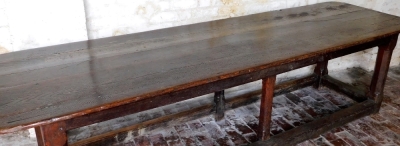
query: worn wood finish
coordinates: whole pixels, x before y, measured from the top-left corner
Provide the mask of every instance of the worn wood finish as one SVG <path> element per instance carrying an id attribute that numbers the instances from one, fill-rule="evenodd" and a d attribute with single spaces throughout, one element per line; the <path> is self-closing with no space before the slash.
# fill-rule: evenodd
<path id="1" fill-rule="evenodd" d="M 107 120 L 126 115 L 132 113 L 138 112 L 165 105 L 188 99 L 198 96 L 218 91 L 246 83 L 254 81 L 273 75 L 292 70 L 293 69 L 303 67 L 312 64 L 315 59 L 313 58 L 309 58 L 304 60 L 300 60 L 296 62 L 291 63 L 290 65 L 284 66 L 273 67 L 267 68 L 259 72 L 254 72 L 238 76 L 233 79 L 229 78 L 224 79 L 210 83 L 172 92 L 144 100 L 138 101 L 112 108 L 104 110 L 101 112 L 97 112 L 73 118 L 66 120 L 67 125 L 67 129 L 72 129 L 83 126 Z"/>
<path id="2" fill-rule="evenodd" d="M 272 104 L 274 93 L 274 89 L 276 78 L 276 76 L 271 76 L 262 80 L 262 84 L 261 103 L 260 108 L 259 125 L 257 133 L 259 140 L 265 140 L 269 139 L 270 135 L 271 118 L 272 112 Z"/>
<path id="3" fill-rule="evenodd" d="M 146 32 L 135 34 L 67 44 L 0 55 L 0 133 L 14 132 L 18 130 L 47 125 L 60 122 L 64 123 L 67 130 L 176 102 L 257 80 L 302 67 L 370 48 L 376 46 L 380 46 L 376 70 L 371 88 L 371 98 L 375 99 L 382 89 L 391 52 L 389 48 L 395 46 L 393 42 L 400 30 L 400 18 L 343 3 L 331 2 L 240 17 Z M 50 135 L 39 131 L 43 139 Z"/>
<path id="4" fill-rule="evenodd" d="M 70 144 L 70 145 L 74 146 L 78 146 L 87 144 L 91 144 L 102 143 L 101 141 L 108 138 L 115 137 L 119 133 L 140 129 L 140 128 L 149 126 L 163 122 L 175 119 L 185 116 L 192 117 L 191 115 L 197 115 L 187 120 L 191 120 L 197 117 L 204 115 L 209 114 L 209 109 L 214 105 L 206 105 L 196 108 L 183 112 L 171 115 L 165 116 L 155 119 L 133 125 L 120 129 L 95 136 Z M 274 96 L 285 94 L 293 91 L 313 85 L 315 81 L 316 77 L 314 76 L 306 76 L 306 77 L 294 80 L 284 82 L 276 85 L 274 92 Z M 246 93 L 230 99 L 226 103 L 226 108 L 231 109 L 235 108 L 252 103 L 256 102 L 259 98 L 256 97 L 261 94 L 262 90 L 257 90 L 255 91 Z"/>
<path id="5" fill-rule="evenodd" d="M 37 141 L 39 146 L 66 146 L 68 145 L 67 140 L 67 135 L 65 126 L 65 122 L 56 122 L 51 124 L 35 127 L 36 137 L 37 135 Z"/>
<path id="6" fill-rule="evenodd" d="M 182 112 L 170 115 L 164 116 L 144 122 L 133 125 L 123 128 L 112 131 L 99 135 L 97 135 L 68 145 L 75 146 L 79 146 L 87 144 L 94 144 L 101 143 L 102 140 L 114 137 L 119 133 L 127 132 L 128 131 L 137 130 L 144 127 L 147 127 L 167 121 L 183 117 L 190 117 L 184 119 L 188 120 L 192 120 L 205 115 L 209 114 L 209 110 L 214 106 L 210 104 L 208 104 L 200 107 L 191 109 L 187 111 Z M 276 96 L 288 93 L 298 89 L 310 86 L 314 83 L 315 76 L 308 76 L 303 78 L 289 81 L 277 84 L 274 91 L 274 96 Z M 231 109 L 235 108 L 255 102 L 260 99 L 257 96 L 261 94 L 262 90 L 257 90 L 255 91 L 249 92 L 239 95 L 238 95 L 233 98 L 228 99 L 226 102 L 226 109 Z"/>
<path id="7" fill-rule="evenodd" d="M 379 48 L 378 52 L 374 71 L 369 90 L 369 94 L 370 98 L 374 100 L 377 104 L 377 111 L 375 112 L 378 112 L 383 99 L 383 92 L 384 86 L 389 68 L 392 53 L 396 45 L 398 37 L 398 35 L 393 35 L 392 37 L 388 38 L 388 39 L 385 44 L 380 45 L 378 46 Z"/>
<path id="8" fill-rule="evenodd" d="M 37 49 L 38 52 L 54 49 L 53 53 L 38 53 L 34 50 L 5 54 L 0 57 L 0 99 L 1 104 L 0 133 L 4 133 L 73 118 L 140 101 L 148 100 L 171 92 L 175 92 L 201 85 L 209 84 L 228 78 L 232 80 L 237 77 L 245 74 L 257 72 L 267 68 L 282 66 L 295 70 L 291 63 L 301 60 L 307 59 L 345 50 L 350 47 L 377 41 L 400 31 L 399 18 L 370 10 L 342 3 L 323 3 L 314 5 L 241 17 L 179 27 L 91 41 L 91 48 L 87 48 L 82 42 L 65 45 Z M 87 49 L 93 50 L 90 55 L 81 52 L 91 52 Z M 208 90 L 208 94 L 219 90 Z"/>
<path id="9" fill-rule="evenodd" d="M 315 88 L 319 89 L 321 85 L 322 79 L 322 77 L 328 74 L 328 67 L 327 69 L 328 64 L 328 60 L 324 60 L 322 57 L 321 59 L 317 64 L 314 70 L 314 74 L 318 75 L 317 76 L 317 79 L 314 85 L 314 89 Z"/>
<path id="10" fill-rule="evenodd" d="M 148 100 L 143 100 L 134 102 L 127 104 L 122 105 L 113 108 L 102 110 L 102 112 L 96 112 L 83 116 L 79 116 L 75 118 L 71 118 L 67 122 L 67 129 L 72 129 L 83 126 L 111 119 L 133 113 L 149 109 L 168 104 L 198 96 L 226 89 L 235 86 L 254 81 L 264 78 L 268 76 L 274 75 L 317 63 L 320 56 L 316 56 L 314 57 L 307 58 L 300 60 L 295 61 L 297 62 L 292 62 L 278 66 L 270 66 L 258 72 L 253 72 L 238 76 L 237 75 L 234 79 L 230 78 L 225 78 L 218 81 L 213 82 L 206 84 L 200 85 L 192 88 L 184 89 L 176 91 L 171 91 L 171 93 L 160 96 L 153 95 L 153 97 Z M 370 42 L 350 47 L 344 50 L 340 50 L 325 54 L 323 58 L 331 59 L 352 53 L 382 44 L 381 39 Z M 164 99 L 171 99 L 169 100 L 162 100 Z"/>
<path id="11" fill-rule="evenodd" d="M 214 82 L 202 85 L 201 87 L 191 88 L 179 91 L 173 91 L 177 93 L 162 96 L 157 98 L 161 99 L 153 98 L 156 100 L 150 100 L 138 102 L 134 102 L 126 104 L 113 108 L 102 107 L 88 110 L 67 116 L 61 117 L 56 120 L 45 120 L 45 121 L 32 124 L 24 125 L 6 130 L 0 131 L 0 133 L 9 132 L 15 131 L 23 128 L 27 128 L 49 123 L 59 120 L 70 119 L 67 122 L 67 129 L 71 129 L 87 125 L 98 122 L 103 121 L 133 113 L 168 104 L 190 98 L 194 96 L 197 96 L 224 89 L 249 82 L 264 78 L 268 76 L 277 74 L 285 72 L 298 68 L 317 63 L 319 56 L 312 57 L 278 66 L 269 66 L 262 70 L 258 72 L 254 72 L 238 76 L 234 80 L 227 78 Z M 380 39 L 365 43 L 353 46 L 343 50 L 340 50 L 325 54 L 325 58 L 330 59 L 338 57 L 352 53 L 372 47 L 377 45 L 382 44 Z M 142 103 L 147 103 L 146 108 L 139 106 L 144 104 Z M 188 96 L 182 93 L 188 93 L 190 92 L 192 96 Z M 100 109 L 103 112 L 93 112 Z M 88 112 L 92 112 L 90 115 L 86 113 Z M 151 94 L 147 96 L 153 95 L 154 98 L 155 94 Z M 79 116 L 84 114 L 88 115 L 83 116 Z M 167 98 L 171 100 L 163 100 Z M 153 101 L 160 101 L 158 102 L 151 102 Z M 115 103 L 111 105 L 116 106 Z"/>
<path id="12" fill-rule="evenodd" d="M 350 98 L 357 102 L 361 102 L 367 100 L 368 98 L 367 94 L 367 90 L 361 87 L 356 87 L 342 82 L 328 75 L 322 78 L 322 84 L 338 92 L 346 95 Z"/>
<path id="13" fill-rule="evenodd" d="M 225 104 L 226 100 L 225 102 L 224 90 L 220 91 L 218 91 L 214 93 L 214 105 L 215 103 L 214 107 L 216 115 L 216 119 L 222 119 L 224 116 L 225 108 Z"/>
<path id="14" fill-rule="evenodd" d="M 294 145 L 305 140 L 317 137 L 321 134 L 328 131 L 333 128 L 341 126 L 354 120 L 365 116 L 369 115 L 374 112 L 375 108 L 375 102 L 372 100 L 366 100 L 366 101 L 359 103 L 345 109 L 332 114 L 313 121 L 304 125 L 295 128 L 277 135 L 272 137 L 267 141 L 261 141 L 250 144 L 250 145 L 255 146 L 275 146 L 290 145 Z"/>

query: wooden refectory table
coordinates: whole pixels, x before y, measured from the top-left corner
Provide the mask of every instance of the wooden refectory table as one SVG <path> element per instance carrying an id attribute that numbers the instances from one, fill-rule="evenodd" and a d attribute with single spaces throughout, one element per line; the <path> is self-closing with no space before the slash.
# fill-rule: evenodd
<path id="1" fill-rule="evenodd" d="M 115 118 L 215 92 L 216 111 L 219 117 L 223 116 L 223 90 L 235 86 L 262 79 L 262 93 L 258 135 L 260 141 L 254 144 L 266 145 L 294 144 L 361 117 L 377 112 L 380 107 L 383 97 L 382 93 L 392 53 L 395 47 L 400 29 L 400 18 L 390 15 L 343 3 L 329 2 L 312 5 L 245 16 L 126 35 L 52 46 L 0 55 L 0 134 L 31 128 L 35 128 L 39 145 L 68 145 L 66 131 L 72 129 Z M 270 138 L 271 109 L 276 75 L 313 64 L 317 64 L 311 77 L 300 79 L 285 87 L 285 92 L 311 85 L 317 88 L 323 85 L 341 92 L 359 102 L 350 107 Z M 358 90 L 329 76 L 327 66 L 328 60 L 370 48 L 379 46 L 373 79 L 367 91 Z"/>

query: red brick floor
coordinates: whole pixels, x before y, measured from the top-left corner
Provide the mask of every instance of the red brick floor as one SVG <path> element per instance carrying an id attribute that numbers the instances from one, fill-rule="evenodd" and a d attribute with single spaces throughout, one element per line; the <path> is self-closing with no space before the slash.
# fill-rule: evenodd
<path id="1" fill-rule="evenodd" d="M 259 101 L 257 101 L 246 105 L 226 111 L 225 116 L 222 120 L 216 120 L 212 114 L 185 121 L 177 120 L 151 126 L 137 130 L 121 133 L 115 136 L 112 141 L 113 145 L 142 145 L 167 146 L 200 145 L 204 146 L 213 145 L 241 145 L 251 143 L 257 140 L 255 130 L 258 125 L 259 107 Z M 326 145 L 376 146 L 379 145 L 400 145 L 400 97 L 400 68 L 391 68 L 385 87 L 385 99 L 379 114 L 372 115 L 352 122 L 341 127 L 333 129 L 330 131 L 313 139 L 308 140 L 298 144 L 299 146 Z M 345 96 L 326 88 L 318 90 L 311 87 L 307 87 L 287 94 L 274 97 L 273 103 L 272 126 L 271 135 L 275 135 L 281 133 L 319 118 L 345 108 L 355 103 L 355 102 Z M 369 84 L 370 73 L 357 68 L 353 68 L 346 71 L 332 73 L 333 76 L 356 86 L 364 86 Z"/>

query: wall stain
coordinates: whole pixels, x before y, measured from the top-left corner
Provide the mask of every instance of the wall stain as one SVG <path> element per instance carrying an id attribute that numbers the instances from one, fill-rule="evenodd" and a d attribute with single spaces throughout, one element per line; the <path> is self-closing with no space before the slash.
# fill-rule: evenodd
<path id="1" fill-rule="evenodd" d="M 161 7 L 159 5 L 155 4 L 152 2 L 148 1 L 143 5 L 139 5 L 136 9 L 136 14 L 140 16 L 142 19 L 146 21 L 147 25 L 152 25 L 153 23 L 151 21 L 154 16 L 161 12 Z"/>
<path id="2" fill-rule="evenodd" d="M 128 31 L 120 30 L 122 29 L 116 29 L 118 30 L 114 30 L 112 36 L 116 36 L 123 35 L 128 33 Z"/>
<path id="3" fill-rule="evenodd" d="M 8 53 L 9 51 L 9 50 L 1 46 L 0 47 L 0 54 Z"/>
<path id="4" fill-rule="evenodd" d="M 256 0 L 260 3 L 264 3 L 268 1 L 269 0 Z"/>
<path id="5" fill-rule="evenodd" d="M 221 0 L 221 2 L 225 5 L 233 4 L 235 1 L 236 0 Z"/>
<path id="6" fill-rule="evenodd" d="M 146 7 L 142 6 L 138 6 L 136 13 L 136 14 L 141 15 L 145 15 L 146 13 Z"/>
<path id="7" fill-rule="evenodd" d="M 222 0 L 220 1 L 224 4 L 218 10 L 218 14 L 219 16 L 232 17 L 244 15 L 245 11 L 243 5 L 244 7 L 242 0 Z"/>

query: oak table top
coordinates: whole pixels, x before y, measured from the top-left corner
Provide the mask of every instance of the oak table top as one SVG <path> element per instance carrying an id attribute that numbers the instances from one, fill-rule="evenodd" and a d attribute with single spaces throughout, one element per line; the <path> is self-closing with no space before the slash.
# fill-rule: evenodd
<path id="1" fill-rule="evenodd" d="M 0 55 L 0 133 L 5 133 L 37 126 L 45 123 L 72 118 L 164 94 L 237 76 L 267 68 L 281 65 L 309 57 L 321 55 L 348 47 L 370 42 L 400 32 L 400 18 L 390 15 L 343 3 L 330 2 L 306 6 L 208 22 L 188 25 L 120 36 L 46 47 Z"/>

